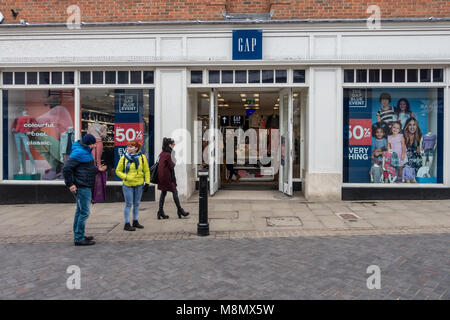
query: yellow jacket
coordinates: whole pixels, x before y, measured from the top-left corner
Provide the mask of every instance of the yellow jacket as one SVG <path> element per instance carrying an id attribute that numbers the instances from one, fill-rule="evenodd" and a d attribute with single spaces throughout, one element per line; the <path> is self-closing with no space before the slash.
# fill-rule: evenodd
<path id="1" fill-rule="evenodd" d="M 130 164 L 129 170 L 126 174 L 124 169 L 126 168 L 128 161 L 124 156 L 121 157 L 116 168 L 116 175 L 122 180 L 124 185 L 132 187 L 141 185 L 145 183 L 150 185 L 150 172 L 148 164 L 146 157 L 143 154 L 139 156 L 139 165 L 137 171 L 134 163 Z"/>

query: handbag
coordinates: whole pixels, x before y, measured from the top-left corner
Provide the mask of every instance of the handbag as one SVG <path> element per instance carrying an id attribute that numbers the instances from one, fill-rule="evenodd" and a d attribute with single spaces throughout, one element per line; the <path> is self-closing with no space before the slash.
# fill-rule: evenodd
<path id="1" fill-rule="evenodd" d="M 106 171 L 100 172 L 100 171 L 96 173 L 94 186 L 92 190 L 92 194 L 91 203 L 93 204 L 98 203 L 105 202 L 106 198 L 106 185 L 107 175 Z"/>
<path id="2" fill-rule="evenodd" d="M 158 184 L 158 173 L 159 157 L 158 159 L 150 168 L 150 182 L 154 184 Z"/>

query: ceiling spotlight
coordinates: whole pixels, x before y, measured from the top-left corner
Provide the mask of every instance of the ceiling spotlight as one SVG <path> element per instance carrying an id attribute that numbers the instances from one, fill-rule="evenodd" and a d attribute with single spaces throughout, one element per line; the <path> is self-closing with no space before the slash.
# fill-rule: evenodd
<path id="1" fill-rule="evenodd" d="M 293 96 L 294 97 L 298 97 L 298 93 L 294 93 Z"/>
<path id="2" fill-rule="evenodd" d="M 259 93 L 255 93 L 254 96 L 255 97 L 259 97 Z"/>
<path id="3" fill-rule="evenodd" d="M 259 102 L 259 98 L 255 98 L 255 101 L 258 102 Z"/>
<path id="4" fill-rule="evenodd" d="M 246 94 L 245 93 L 241 93 L 240 95 L 242 98 L 246 97 Z"/>
<path id="5" fill-rule="evenodd" d="M 221 98 L 221 94 L 219 93 L 216 95 L 220 98 Z"/>
<path id="6" fill-rule="evenodd" d="M 221 98 L 219 98 L 218 101 L 225 101 L 225 99 Z"/>
<path id="7" fill-rule="evenodd" d="M 208 96 L 208 94 L 204 93 L 202 93 L 201 96 L 205 98 L 209 97 Z"/>
<path id="8" fill-rule="evenodd" d="M 244 103 L 247 99 L 244 98 L 241 99 Z"/>
<path id="9" fill-rule="evenodd" d="M 275 107 L 279 107 L 279 104 L 275 104 Z"/>

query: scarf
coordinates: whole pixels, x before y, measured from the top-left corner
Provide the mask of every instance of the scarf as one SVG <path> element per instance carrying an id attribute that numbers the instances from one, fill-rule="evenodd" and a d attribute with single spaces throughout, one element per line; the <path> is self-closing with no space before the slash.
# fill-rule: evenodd
<path id="1" fill-rule="evenodd" d="M 140 152 L 135 153 L 137 154 L 131 154 L 127 152 L 126 152 L 124 156 L 128 161 L 127 165 L 126 166 L 126 172 L 129 172 L 130 164 L 133 162 L 135 165 L 136 170 L 138 170 L 139 164 L 139 158 L 142 153 Z"/>

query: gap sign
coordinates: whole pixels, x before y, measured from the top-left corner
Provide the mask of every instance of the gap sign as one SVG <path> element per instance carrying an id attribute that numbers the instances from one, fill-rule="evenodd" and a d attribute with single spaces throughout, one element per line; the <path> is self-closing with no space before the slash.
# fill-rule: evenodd
<path id="1" fill-rule="evenodd" d="M 233 30 L 233 60 L 255 60 L 262 59 L 262 30 Z"/>

